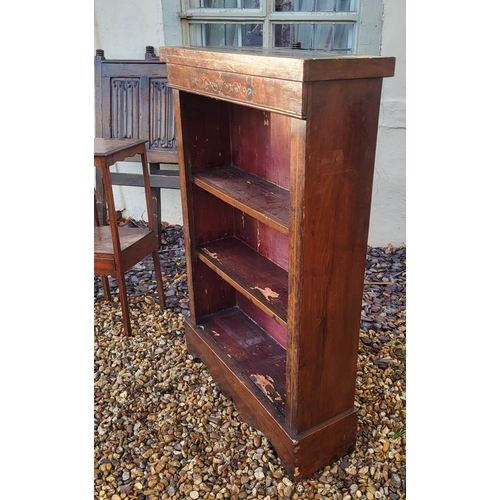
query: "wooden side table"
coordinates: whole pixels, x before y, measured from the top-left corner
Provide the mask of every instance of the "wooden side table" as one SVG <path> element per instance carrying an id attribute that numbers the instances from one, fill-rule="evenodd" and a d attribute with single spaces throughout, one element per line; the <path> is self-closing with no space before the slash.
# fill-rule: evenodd
<path id="1" fill-rule="evenodd" d="M 130 318 L 124 273 L 151 253 L 153 260 L 159 300 L 161 306 L 165 308 L 165 302 L 157 243 L 153 228 L 153 218 L 149 171 L 146 157 L 145 140 L 127 139 L 114 139 L 94 138 L 94 166 L 101 169 L 109 216 L 109 225 L 95 225 L 94 232 L 94 273 L 103 277 L 103 286 L 109 300 L 109 290 L 104 283 L 108 276 L 115 277 L 118 282 L 124 330 L 125 335 L 131 335 Z M 138 154 L 141 159 L 144 181 L 145 196 L 148 219 L 148 228 L 119 227 L 115 215 L 115 207 L 110 169 L 115 163 Z"/>

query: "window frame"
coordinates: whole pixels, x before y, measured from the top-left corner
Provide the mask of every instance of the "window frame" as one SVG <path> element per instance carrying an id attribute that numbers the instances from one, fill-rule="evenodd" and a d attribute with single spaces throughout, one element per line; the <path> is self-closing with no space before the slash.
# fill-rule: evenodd
<path id="1" fill-rule="evenodd" d="M 309 23 L 314 24 L 348 23 L 353 24 L 353 39 L 352 54 L 380 55 L 383 0 L 356 0 L 355 11 L 351 12 L 290 12 L 274 11 L 275 0 L 261 0 L 261 9 L 225 8 L 189 8 L 189 0 L 181 0 L 181 11 L 177 13 L 181 23 L 183 45 L 191 46 L 190 31 L 189 27 L 190 23 L 203 24 L 220 23 L 251 24 L 262 23 L 263 27 L 263 48 L 273 48 L 273 24 Z"/>

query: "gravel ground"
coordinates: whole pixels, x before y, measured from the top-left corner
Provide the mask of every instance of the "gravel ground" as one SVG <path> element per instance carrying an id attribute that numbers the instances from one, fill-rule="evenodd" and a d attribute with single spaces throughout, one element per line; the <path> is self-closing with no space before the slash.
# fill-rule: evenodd
<path id="1" fill-rule="evenodd" d="M 95 469 L 94 492 L 96 499 L 162 500 L 167 499 L 320 499 L 345 500 L 406 499 L 406 347 L 406 248 L 368 248 L 361 318 L 355 405 L 359 408 L 357 445 L 355 451 L 320 470 L 309 479 L 294 483 L 287 477 L 271 444 L 261 432 L 248 426 L 240 417 L 232 402 L 219 392 L 206 368 L 200 361 L 187 353 L 182 322 L 189 311 L 182 226 L 165 225 L 163 229 L 163 243 L 160 252 L 167 303 L 165 311 L 157 304 L 151 259 L 146 259 L 127 273 L 132 326 L 137 333 L 129 338 L 122 337 L 121 314 L 115 286 L 111 280 L 113 301 L 104 301 L 99 277 L 94 280 L 94 327 Z"/>

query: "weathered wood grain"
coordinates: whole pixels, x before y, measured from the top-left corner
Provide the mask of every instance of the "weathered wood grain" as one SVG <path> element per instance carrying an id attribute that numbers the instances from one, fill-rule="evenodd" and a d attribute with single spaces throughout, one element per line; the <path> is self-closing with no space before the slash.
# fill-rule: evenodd
<path id="1" fill-rule="evenodd" d="M 284 234 L 288 234 L 289 222 L 289 191 L 288 191 L 257 176 L 246 172 L 234 166 L 227 166 L 207 169 L 193 176 L 193 182 L 198 186 L 206 190 L 231 205 L 274 228 Z"/>
<path id="2" fill-rule="evenodd" d="M 242 368 L 242 372 L 246 373 L 248 377 L 276 407 L 283 414 L 285 406 L 286 389 L 285 376 L 285 363 L 286 353 L 285 349 L 244 314 L 239 308 L 235 307 L 207 317 L 202 320 L 198 326 L 222 348 L 226 355 L 232 359 Z"/>
<path id="3" fill-rule="evenodd" d="M 258 307 L 284 327 L 286 327 L 288 302 L 288 273 L 234 237 L 221 239 L 198 246 L 197 251 L 198 257 Z"/>
<path id="4" fill-rule="evenodd" d="M 189 351 L 199 354 L 223 391 L 232 397 L 242 417 L 268 435 L 289 474 L 296 479 L 306 477 L 355 447 L 357 422 L 354 398 L 361 304 L 382 77 L 394 74 L 394 58 L 331 55 L 323 53 L 214 49 L 165 48 L 159 52 L 169 67 L 169 78 L 176 90 L 182 145 L 181 187 L 185 203 L 189 248 L 188 281 L 194 298 L 191 317 L 185 323 Z M 270 340 L 282 349 L 278 364 L 266 348 Z"/>
<path id="5" fill-rule="evenodd" d="M 329 52 L 302 50 L 236 48 L 211 47 L 207 48 L 159 47 L 159 59 L 175 67 L 184 65 L 194 68 L 200 68 L 239 74 L 302 82 L 324 80 L 384 77 L 394 76 L 395 57 L 352 55 L 333 54 Z"/>
<path id="6" fill-rule="evenodd" d="M 354 396 L 361 305 L 370 209 L 381 83 L 381 79 L 315 82 L 309 92 L 312 97 L 306 131 L 304 159 L 300 174 L 303 178 L 303 196 L 296 201 L 303 216 L 302 231 L 293 238 L 300 238 L 300 249 L 291 265 L 290 274 L 301 276 L 295 285 L 293 306 L 298 308 L 293 317 L 295 334 L 290 342 L 295 359 L 291 360 L 300 374 L 295 381 L 295 393 L 289 397 L 296 401 L 291 426 L 300 432 L 352 407 Z M 328 104 L 329 113 L 322 112 Z M 329 115 L 337 116 L 333 123 Z M 308 331 L 307 336 L 299 334 Z"/>

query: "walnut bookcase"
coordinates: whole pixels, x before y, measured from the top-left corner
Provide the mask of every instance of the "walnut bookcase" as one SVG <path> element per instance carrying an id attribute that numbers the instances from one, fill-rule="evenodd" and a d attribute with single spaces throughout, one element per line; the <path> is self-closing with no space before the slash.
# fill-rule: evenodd
<path id="1" fill-rule="evenodd" d="M 202 359 L 222 391 L 233 399 L 242 418 L 269 438 L 289 475 L 296 480 L 308 476 L 355 448 L 357 419 L 354 397 L 361 307 L 380 99 L 383 78 L 394 75 L 394 57 L 345 56 L 299 50 L 284 50 L 160 47 L 160 60 L 167 63 L 168 79 L 174 93 L 191 315 L 185 322 L 188 351 Z"/>

